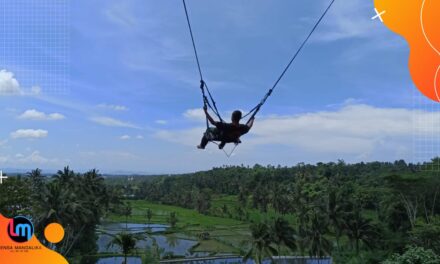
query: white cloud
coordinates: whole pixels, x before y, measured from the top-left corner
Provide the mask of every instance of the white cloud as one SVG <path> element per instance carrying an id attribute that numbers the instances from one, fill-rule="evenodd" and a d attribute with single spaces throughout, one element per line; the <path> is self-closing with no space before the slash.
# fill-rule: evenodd
<path id="1" fill-rule="evenodd" d="M 39 95 L 41 92 L 41 88 L 38 86 L 34 86 L 29 89 L 23 89 L 16 78 L 14 77 L 14 73 L 10 72 L 5 69 L 1 70 L 0 71 L 0 96 L 6 96 L 27 95 Z"/>
<path id="2" fill-rule="evenodd" d="M 65 119 L 65 116 L 61 114 L 57 113 L 52 113 L 48 115 L 48 119 L 51 120 L 60 120 Z"/>
<path id="3" fill-rule="evenodd" d="M 8 72 L 8 71 L 4 69 L 0 71 L 0 95 L 20 95 L 23 93 L 19 83 L 14 77 L 14 75 L 12 72 Z"/>
<path id="4" fill-rule="evenodd" d="M 119 138 L 122 140 L 130 140 L 132 137 L 129 135 L 123 135 Z M 139 140 L 141 140 L 145 138 L 141 135 L 136 135 L 138 136 L 134 137 L 135 138 Z"/>
<path id="5" fill-rule="evenodd" d="M 7 144 L 8 140 L 6 139 L 4 140 L 0 140 L 0 146 L 2 146 L 6 144 Z"/>
<path id="6" fill-rule="evenodd" d="M 391 147 L 395 151 L 404 152 L 411 148 L 414 135 L 436 135 L 440 133 L 440 113 L 400 108 L 381 108 L 363 104 L 344 105 L 335 111 L 325 111 L 286 116 L 257 117 L 255 124 L 249 135 L 243 138 L 245 148 L 251 148 L 268 145 L 278 145 L 294 149 L 300 149 L 306 152 L 314 154 L 330 153 L 335 157 L 342 155 L 352 155 L 358 157 L 369 157 L 374 153 L 379 153 L 383 151 L 390 151 Z M 198 143 L 205 129 L 201 126 L 182 130 L 158 130 L 155 137 L 171 142 L 192 146 Z M 414 130 L 415 124 L 424 120 L 431 121 L 418 130 Z"/>
<path id="7" fill-rule="evenodd" d="M 104 126 L 117 127 L 138 128 L 140 128 L 139 127 L 128 122 L 126 122 L 109 117 L 99 116 L 97 117 L 92 117 L 90 120 L 96 123 Z"/>
<path id="8" fill-rule="evenodd" d="M 22 138 L 30 138 L 28 139 L 37 138 L 44 138 L 48 136 L 48 132 L 47 130 L 37 129 L 20 129 L 11 133 L 10 136 L 15 139 Z"/>
<path id="9" fill-rule="evenodd" d="M 197 109 L 189 109 L 184 112 L 183 115 L 185 118 L 194 121 L 204 121 L 206 117 L 204 112 L 203 109 L 199 108 L 195 108 Z"/>
<path id="10" fill-rule="evenodd" d="M 129 140 L 131 137 L 128 135 L 124 135 L 119 138 L 122 140 Z"/>
<path id="11" fill-rule="evenodd" d="M 49 159 L 46 158 L 41 155 L 39 151 L 34 151 L 29 155 L 25 157 L 22 157 L 18 159 L 18 162 L 23 163 L 41 164 L 44 164 L 49 162 Z"/>
<path id="12" fill-rule="evenodd" d="M 159 138 L 170 142 L 182 144 L 189 146 L 194 146 L 198 143 L 199 143 L 201 136 L 202 138 L 203 133 L 206 128 L 202 127 L 195 127 L 193 128 L 181 130 L 160 130 L 156 132 L 155 136 Z"/>
<path id="13" fill-rule="evenodd" d="M 385 31 L 384 27 L 377 21 L 372 21 L 371 18 L 374 14 L 374 7 L 372 2 L 360 0 L 352 0 L 350 1 L 336 1 L 332 8 L 324 19 L 313 38 L 316 40 L 327 41 L 333 41 L 350 38 L 367 38 Z M 371 16 L 366 15 L 365 10 L 371 10 Z"/>
<path id="14" fill-rule="evenodd" d="M 41 92 L 41 88 L 38 86 L 35 86 L 31 87 L 31 91 L 30 89 L 31 94 L 35 95 L 39 95 Z"/>
<path id="15" fill-rule="evenodd" d="M 130 110 L 125 106 L 119 105 L 106 104 L 102 103 L 104 104 L 99 104 L 98 107 L 100 108 L 104 108 L 116 111 L 126 111 Z"/>
<path id="16" fill-rule="evenodd" d="M 414 134 L 413 127 L 417 117 L 437 115 L 439 114 L 416 110 L 385 108 L 378 108 L 367 105 L 358 104 L 345 106 L 338 110 L 333 112 L 326 111 L 295 116 L 277 117 L 261 120 L 256 122 L 255 127 L 252 133 L 254 137 L 248 140 L 253 144 L 257 145 L 274 144 L 288 145 L 299 147 L 307 151 L 319 153 L 338 153 L 358 155 L 367 155 L 378 148 L 383 148 L 385 143 L 407 147 Z"/>
<path id="17" fill-rule="evenodd" d="M 5 164 L 9 164 L 9 166 L 19 166 L 17 165 L 36 166 L 50 164 L 54 165 L 54 164 L 58 165 L 59 160 L 55 158 L 48 158 L 41 155 L 40 151 L 36 150 L 34 150 L 27 154 L 18 153 L 14 155 L 0 155 L 0 162 Z"/>
<path id="18" fill-rule="evenodd" d="M 90 159 L 91 158 L 95 159 L 98 158 L 103 160 L 104 164 L 107 164 L 109 160 L 120 161 L 122 158 L 122 160 L 131 162 L 135 160 L 139 160 L 143 157 L 141 157 L 135 154 L 128 152 L 121 151 L 107 150 L 100 150 L 102 151 L 98 151 L 80 152 L 79 154 L 86 159 Z"/>
<path id="19" fill-rule="evenodd" d="M 346 98 L 342 103 L 330 104 L 326 105 L 326 107 L 333 108 L 339 108 L 350 105 L 363 104 L 363 100 L 354 98 Z"/>
<path id="20" fill-rule="evenodd" d="M 9 161 L 10 157 L 9 156 L 1 155 L 0 156 L 0 162 L 3 163 L 7 163 Z"/>
<path id="21" fill-rule="evenodd" d="M 104 9 L 104 14 L 108 20 L 120 26 L 131 28 L 137 24 L 137 22 L 133 14 L 133 11 L 130 5 L 124 2 L 120 2 L 120 3 L 113 4 L 112 6 L 105 10 Z"/>
<path id="22" fill-rule="evenodd" d="M 58 160 L 57 159 L 53 159 L 42 156 L 40 152 L 37 150 L 36 150 L 26 156 L 27 155 L 19 154 L 21 153 L 15 155 L 16 159 L 15 160 L 14 159 L 15 163 L 28 164 L 53 164 L 58 162 Z"/>
<path id="23" fill-rule="evenodd" d="M 163 120 L 156 120 L 155 123 L 161 125 L 166 125 L 168 122 L 169 121 Z"/>
<path id="24" fill-rule="evenodd" d="M 31 109 L 27 110 L 18 117 L 19 119 L 34 120 L 59 120 L 65 119 L 65 116 L 61 114 L 57 113 L 46 114 L 46 113 L 38 111 L 34 109 Z"/>

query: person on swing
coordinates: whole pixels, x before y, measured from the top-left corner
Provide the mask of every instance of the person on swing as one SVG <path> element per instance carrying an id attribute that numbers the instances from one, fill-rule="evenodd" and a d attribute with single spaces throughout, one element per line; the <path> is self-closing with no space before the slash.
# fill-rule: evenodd
<path id="1" fill-rule="evenodd" d="M 218 145 L 219 149 L 223 149 L 226 143 L 233 143 L 237 144 L 241 142 L 240 139 L 241 136 L 249 132 L 253 125 L 255 117 L 253 117 L 245 124 L 239 124 L 242 117 L 242 112 L 238 110 L 234 111 L 231 116 L 231 123 L 219 122 L 215 121 L 209 114 L 206 104 L 203 109 L 208 120 L 215 127 L 211 127 L 207 129 L 202 138 L 200 144 L 196 147 L 199 149 L 205 149 L 206 145 L 211 141 L 220 141 L 220 144 Z"/>

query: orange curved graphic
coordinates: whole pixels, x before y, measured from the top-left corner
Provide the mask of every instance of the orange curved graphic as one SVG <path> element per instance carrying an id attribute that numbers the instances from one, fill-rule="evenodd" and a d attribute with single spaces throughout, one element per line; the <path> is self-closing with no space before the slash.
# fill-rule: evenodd
<path id="1" fill-rule="evenodd" d="M 0 263 L 27 264 L 68 264 L 67 260 L 62 256 L 58 253 L 43 246 L 34 235 L 29 241 L 21 243 L 16 242 L 11 239 L 8 234 L 8 226 L 10 222 L 10 219 L 6 218 L 0 214 Z"/>
<path id="2" fill-rule="evenodd" d="M 413 81 L 417 87 L 424 95 L 433 100 L 440 102 L 440 31 L 438 28 L 440 24 L 440 0 L 375 0 L 374 3 L 378 12 L 386 11 L 381 17 L 385 25 L 394 32 L 404 37 L 409 44 L 410 49 L 409 64 L 409 68 Z"/>

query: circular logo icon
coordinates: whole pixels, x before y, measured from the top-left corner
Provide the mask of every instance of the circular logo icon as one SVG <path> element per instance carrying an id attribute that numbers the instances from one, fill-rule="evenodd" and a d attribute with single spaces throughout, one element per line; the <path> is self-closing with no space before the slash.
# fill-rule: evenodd
<path id="1" fill-rule="evenodd" d="M 21 216 L 17 216 L 10 220 L 8 224 L 7 231 L 9 236 L 12 240 L 16 242 L 21 243 L 29 241 L 32 237 L 34 233 L 34 229 L 33 225 L 31 221 L 25 217 Z"/>

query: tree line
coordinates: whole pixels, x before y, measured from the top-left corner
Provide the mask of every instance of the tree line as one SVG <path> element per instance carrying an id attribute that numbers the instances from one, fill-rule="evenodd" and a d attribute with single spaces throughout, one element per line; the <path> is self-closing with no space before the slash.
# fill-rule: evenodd
<path id="1" fill-rule="evenodd" d="M 426 169 L 440 163 L 439 157 L 423 164 L 411 164 L 401 160 L 393 162 L 378 162 L 347 164 L 342 161 L 336 163 L 300 164 L 292 167 L 272 166 L 227 166 L 206 171 L 180 175 L 151 177 L 137 182 L 130 189 L 134 198 L 195 209 L 202 213 L 227 217 L 231 217 L 250 222 L 249 213 L 256 210 L 262 215 L 267 216 L 265 221 L 254 222 L 251 227 L 252 234 L 261 234 L 253 238 L 261 244 L 270 241 L 267 249 L 254 251 L 276 254 L 269 246 L 277 244 L 271 235 L 261 236 L 264 230 L 269 230 L 273 235 L 273 222 L 281 223 L 288 216 L 293 216 L 294 221 L 286 223 L 292 230 L 292 239 L 295 243 L 290 252 L 310 255 L 318 257 L 332 255 L 337 262 L 360 261 L 355 263 L 377 263 L 407 250 L 409 246 L 419 247 L 424 250 L 432 250 L 433 254 L 440 254 L 440 207 L 439 203 L 440 181 L 437 171 Z M 226 204 L 219 208 L 212 207 L 213 197 L 235 196 L 235 208 L 229 208 Z"/>

